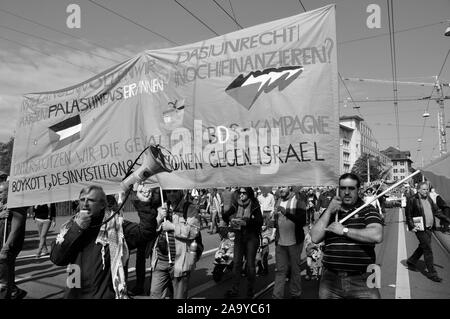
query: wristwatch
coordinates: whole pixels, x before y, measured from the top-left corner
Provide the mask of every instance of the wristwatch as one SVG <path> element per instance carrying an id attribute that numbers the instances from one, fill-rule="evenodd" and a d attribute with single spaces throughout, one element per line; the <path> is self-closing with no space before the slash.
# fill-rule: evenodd
<path id="1" fill-rule="evenodd" d="M 347 227 L 344 227 L 343 230 L 343 235 L 346 236 L 348 234 L 349 230 Z"/>

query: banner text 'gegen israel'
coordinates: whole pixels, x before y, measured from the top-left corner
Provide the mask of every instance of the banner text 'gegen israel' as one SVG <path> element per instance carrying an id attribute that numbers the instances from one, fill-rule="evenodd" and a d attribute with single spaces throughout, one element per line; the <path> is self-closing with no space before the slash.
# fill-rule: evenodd
<path id="1" fill-rule="evenodd" d="M 9 205 L 13 207 L 76 199 L 82 186 L 100 184 L 108 194 L 120 191 L 119 183 L 134 160 L 145 147 L 151 144 L 159 144 L 170 150 L 173 172 L 159 174 L 155 176 L 163 188 L 202 188 L 240 185 L 251 186 L 276 185 L 316 185 L 335 184 L 339 173 L 339 124 L 335 17 L 335 7 L 331 5 L 313 11 L 259 25 L 193 44 L 165 49 L 147 51 L 84 82 L 69 88 L 51 92 L 28 94 L 24 97 L 16 132 L 9 190 Z"/>

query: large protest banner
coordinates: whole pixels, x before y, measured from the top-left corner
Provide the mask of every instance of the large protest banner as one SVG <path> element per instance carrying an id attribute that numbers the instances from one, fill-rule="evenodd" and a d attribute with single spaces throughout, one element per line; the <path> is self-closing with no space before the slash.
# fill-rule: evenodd
<path id="1" fill-rule="evenodd" d="M 316 185 L 335 184 L 339 173 L 339 123 L 335 12 L 334 4 L 309 12 L 244 29 L 197 43 L 166 49 L 145 51 L 139 55 L 107 70 L 78 85 L 52 92 L 27 94 L 22 104 L 15 137 L 8 203 L 11 207 L 61 201 L 77 198 L 81 188 L 92 183 L 102 185 L 108 194 L 118 192 L 120 182 L 133 161 L 145 147 L 151 144 L 161 144 L 173 153 L 171 163 L 175 170 L 171 173 L 160 173 L 155 176 L 163 188 L 200 188 L 241 185 L 250 186 L 279 185 Z"/>

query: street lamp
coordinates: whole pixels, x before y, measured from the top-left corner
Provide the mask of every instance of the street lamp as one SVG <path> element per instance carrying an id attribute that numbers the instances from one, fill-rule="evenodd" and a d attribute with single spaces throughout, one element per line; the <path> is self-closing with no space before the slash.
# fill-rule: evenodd
<path id="1" fill-rule="evenodd" d="M 447 20 L 448 24 L 449 24 L 446 29 L 444 34 L 446 35 L 444 36 L 450 36 L 450 20 Z"/>

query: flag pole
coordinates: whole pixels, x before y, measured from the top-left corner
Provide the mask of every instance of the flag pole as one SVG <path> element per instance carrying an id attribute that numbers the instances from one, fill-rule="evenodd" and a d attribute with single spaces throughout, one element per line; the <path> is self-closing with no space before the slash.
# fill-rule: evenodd
<path id="1" fill-rule="evenodd" d="M 170 244 L 168 234 L 166 230 L 165 235 L 168 247 L 168 252 L 169 264 L 172 264 L 172 259 L 170 249 Z M 165 207 L 167 211 L 168 208 L 164 206 L 165 205 L 163 197 L 163 191 L 161 186 L 159 186 L 161 199 L 162 207 Z M 166 221 L 166 217 L 164 217 L 164 221 Z"/>
<path id="2" fill-rule="evenodd" d="M 420 172 L 420 170 L 416 170 L 416 171 L 396 183 L 378 195 L 376 196 L 370 201 L 361 206 L 351 213 L 339 221 L 341 224 L 366 207 L 379 198 L 400 185 L 405 181 L 411 178 L 416 175 Z"/>

